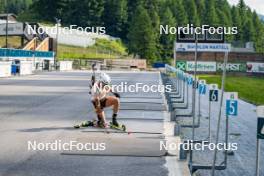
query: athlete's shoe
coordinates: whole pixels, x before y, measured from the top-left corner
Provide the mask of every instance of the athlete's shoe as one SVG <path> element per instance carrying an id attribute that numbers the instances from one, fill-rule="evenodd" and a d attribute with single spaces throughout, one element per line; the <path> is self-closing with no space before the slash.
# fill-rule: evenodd
<path id="1" fill-rule="evenodd" d="M 107 126 L 103 121 L 99 120 L 98 122 L 97 120 L 97 126 L 101 128 L 106 128 Z"/>
<path id="2" fill-rule="evenodd" d="M 112 120 L 112 124 L 115 126 L 119 127 L 119 125 L 116 118 L 117 117 L 113 117 Z"/>

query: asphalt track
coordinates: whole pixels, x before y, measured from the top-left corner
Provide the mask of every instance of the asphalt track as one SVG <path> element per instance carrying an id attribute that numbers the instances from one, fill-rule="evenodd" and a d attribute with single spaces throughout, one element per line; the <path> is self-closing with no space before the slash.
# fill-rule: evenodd
<path id="1" fill-rule="evenodd" d="M 163 96 L 158 93 L 121 93 L 121 110 L 119 114 L 119 120 L 126 125 L 131 134 L 121 133 L 111 130 L 104 130 L 92 128 L 78 129 L 72 129 L 73 125 L 87 119 L 92 119 L 96 117 L 93 111 L 88 92 L 90 73 L 81 71 L 74 72 L 52 72 L 22 77 L 15 77 L 0 80 L 0 154 L 0 176 L 7 176 L 40 176 L 44 175 L 57 176 L 84 175 L 95 176 L 99 175 L 132 176 L 161 176 L 170 175 L 168 167 L 172 165 L 178 170 L 176 160 L 170 164 L 166 163 L 172 158 L 164 157 L 166 151 L 159 151 L 158 142 L 164 140 L 164 120 L 166 115 Z M 216 171 L 216 176 L 249 176 L 254 175 L 256 151 L 256 119 L 255 106 L 239 100 L 239 116 L 230 118 L 230 127 L 229 136 L 230 142 L 238 142 L 238 149 L 233 156 L 228 156 L 228 165 L 225 171 Z M 73 140 L 83 143 L 88 142 L 106 142 L 107 150 L 103 152 L 55 151 L 28 151 L 26 142 L 35 140 L 39 142 L 52 142 L 59 140 L 66 142 Z M 159 83 L 159 73 L 137 73 L 117 72 L 111 74 L 114 83 L 126 81 L 130 84 L 141 82 L 150 85 Z M 205 139 L 207 135 L 207 102 L 208 98 L 206 94 L 202 99 L 202 111 L 201 126 L 195 130 L 195 139 Z M 207 165 L 212 163 L 212 152 L 206 151 L 194 151 L 194 163 Z M 213 103 L 212 108 L 212 142 L 215 142 L 217 103 Z M 182 140 L 191 138 L 191 128 L 182 128 L 181 134 Z M 191 118 L 184 117 L 177 117 L 178 123 L 191 124 Z M 211 171 L 197 171 L 201 175 L 209 176 Z M 261 163 L 263 162 L 264 145 L 262 140 L 261 157 Z M 218 164 L 223 158 L 223 152 L 218 152 Z M 106 110 L 107 119 L 110 120 L 111 114 L 111 109 Z M 264 175 L 264 169 L 261 165 L 261 175 Z M 224 124 L 222 120 L 221 127 L 223 134 Z M 221 141 L 223 141 L 223 135 L 221 135 Z"/>
<path id="2" fill-rule="evenodd" d="M 3 176 L 61 176 L 85 175 L 94 176 L 112 176 L 163 176 L 168 175 L 168 168 L 164 166 L 166 165 L 165 151 L 159 151 L 159 142 L 164 140 L 164 129 L 163 122 L 165 115 L 165 108 L 161 93 L 139 93 L 121 94 L 121 110 L 118 117 L 120 122 L 126 125 L 131 134 L 123 133 L 119 133 L 113 130 L 107 131 L 93 128 L 73 129 L 73 125 L 84 120 L 90 120 L 96 117 L 91 104 L 88 86 L 91 73 L 79 71 L 73 72 L 51 72 L 23 77 L 15 77 L 0 80 L 0 154 L 0 175 Z M 106 142 L 106 150 L 102 152 L 76 151 L 36 151 L 28 150 L 27 141 L 34 141 L 39 142 L 52 142 L 59 140 L 66 142 L 73 140 L 83 143 L 88 142 Z M 131 84 L 139 81 L 150 85 L 159 83 L 159 73 L 111 73 L 114 84 L 122 81 L 126 81 Z M 106 111 L 108 121 L 111 116 L 111 109 Z"/>

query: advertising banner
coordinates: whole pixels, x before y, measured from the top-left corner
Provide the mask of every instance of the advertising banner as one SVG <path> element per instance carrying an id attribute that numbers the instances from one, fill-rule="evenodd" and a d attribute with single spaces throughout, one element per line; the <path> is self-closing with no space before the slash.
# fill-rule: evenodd
<path id="1" fill-rule="evenodd" d="M 246 65 L 247 69 L 247 72 L 260 73 L 264 73 L 264 63 L 251 62 L 247 62 L 247 67 Z"/>
<path id="2" fill-rule="evenodd" d="M 8 26 L 8 35 L 22 35 L 24 34 L 23 23 L 9 23 Z M 6 34 L 6 24 L 4 23 L 2 24 L 0 24 L 0 36 L 5 36 Z"/>
<path id="3" fill-rule="evenodd" d="M 176 68 L 180 69 L 181 70 L 186 71 L 186 61 L 176 61 Z"/>
<path id="4" fill-rule="evenodd" d="M 231 46 L 230 44 L 222 43 L 199 43 L 197 46 L 197 51 L 200 52 L 229 52 L 231 50 Z M 176 43 L 176 51 L 179 52 L 194 52 L 196 48 L 196 44 L 194 43 Z"/>
<path id="5" fill-rule="evenodd" d="M 246 72 L 247 69 L 246 64 L 247 63 L 228 63 L 226 67 L 227 71 L 240 72 Z M 223 71 L 224 65 L 223 67 L 223 63 L 217 63 L 217 71 Z"/>
<path id="6" fill-rule="evenodd" d="M 200 61 L 198 62 L 197 63 L 197 71 L 200 72 L 216 72 L 216 62 L 210 62 Z M 193 61 L 187 61 L 186 64 L 186 71 L 194 71 L 195 67 L 195 62 Z"/>

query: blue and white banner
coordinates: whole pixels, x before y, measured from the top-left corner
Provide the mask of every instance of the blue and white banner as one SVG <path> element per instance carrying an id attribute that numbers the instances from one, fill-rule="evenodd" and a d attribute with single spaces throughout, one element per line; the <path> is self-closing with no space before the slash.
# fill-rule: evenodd
<path id="1" fill-rule="evenodd" d="M 229 52 L 231 49 L 231 44 L 223 43 L 198 43 L 197 47 L 197 51 L 200 52 Z M 194 52 L 196 49 L 196 44 L 194 43 L 176 43 L 176 51 L 179 52 Z"/>
<path id="2" fill-rule="evenodd" d="M 38 51 L 27 50 L 13 49 L 6 49 L 0 48 L 0 58 L 31 58 L 35 57 L 38 58 L 48 58 L 53 59 L 54 57 L 54 52 Z"/>

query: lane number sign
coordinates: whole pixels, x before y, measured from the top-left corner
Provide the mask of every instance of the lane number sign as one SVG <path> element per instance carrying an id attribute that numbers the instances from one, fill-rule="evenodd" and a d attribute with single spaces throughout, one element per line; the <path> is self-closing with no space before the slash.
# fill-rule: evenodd
<path id="1" fill-rule="evenodd" d="M 213 102 L 217 102 L 218 100 L 218 85 L 216 84 L 210 84 L 209 87 L 209 101 Z"/>
<path id="2" fill-rule="evenodd" d="M 257 134 L 257 138 L 260 139 L 264 139 L 264 118 L 258 118 L 258 123 Z"/>
<path id="3" fill-rule="evenodd" d="M 257 133 L 257 138 L 260 139 L 264 139 L 264 106 L 258 106 L 257 109 L 258 122 Z"/>
<path id="4" fill-rule="evenodd" d="M 199 92 L 199 94 L 206 94 L 206 80 L 199 80 L 198 88 Z"/>
<path id="5" fill-rule="evenodd" d="M 236 92 L 227 92 L 226 107 L 226 115 L 231 116 L 237 116 L 238 112 L 238 100 L 237 102 L 238 97 L 238 93 Z"/>
<path id="6" fill-rule="evenodd" d="M 193 84 L 193 80 L 192 76 L 189 76 L 188 79 L 187 83 L 189 84 L 187 85 L 192 85 Z"/>

